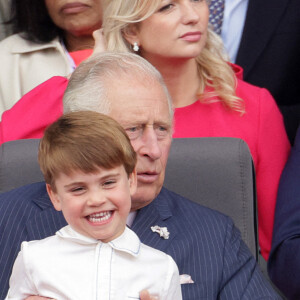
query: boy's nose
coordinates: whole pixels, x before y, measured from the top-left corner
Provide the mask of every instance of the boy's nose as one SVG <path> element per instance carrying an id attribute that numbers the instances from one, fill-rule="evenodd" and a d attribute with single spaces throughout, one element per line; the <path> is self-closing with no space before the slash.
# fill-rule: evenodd
<path id="1" fill-rule="evenodd" d="M 92 193 L 89 197 L 88 201 L 88 205 L 93 206 L 99 206 L 103 204 L 106 200 L 105 201 L 105 196 L 104 196 L 100 193 Z"/>

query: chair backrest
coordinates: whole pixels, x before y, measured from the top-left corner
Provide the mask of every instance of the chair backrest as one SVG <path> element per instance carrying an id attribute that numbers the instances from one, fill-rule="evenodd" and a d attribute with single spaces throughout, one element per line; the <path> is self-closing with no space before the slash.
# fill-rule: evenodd
<path id="1" fill-rule="evenodd" d="M 201 204 L 217 210 L 231 217 L 241 232 L 242 237 L 255 257 L 258 258 L 258 251 L 256 215 L 256 198 L 254 174 L 251 155 L 245 142 L 239 139 L 231 138 L 185 138 L 173 140 L 168 161 L 164 186 L 175 192 Z M 8 142 L 0 145 L 0 193 L 27 184 L 42 181 L 43 177 L 38 165 L 37 156 L 39 139 L 27 139 Z"/>
<path id="2" fill-rule="evenodd" d="M 39 167 L 37 159 L 38 148 L 39 144 L 39 139 L 26 139 L 22 140 L 17 140 L 4 143 L 0 146 L 0 193 L 5 192 L 10 190 L 27 184 L 37 182 L 45 180 L 44 179 Z"/>
<path id="3" fill-rule="evenodd" d="M 166 172 L 164 186 L 171 190 L 196 202 L 208 207 L 219 211 L 231 217 L 237 227 L 240 231 L 243 239 L 250 249 L 255 258 L 258 259 L 258 238 L 255 175 L 252 158 L 248 146 L 243 140 L 235 138 L 188 138 L 174 139 L 170 152 Z"/>

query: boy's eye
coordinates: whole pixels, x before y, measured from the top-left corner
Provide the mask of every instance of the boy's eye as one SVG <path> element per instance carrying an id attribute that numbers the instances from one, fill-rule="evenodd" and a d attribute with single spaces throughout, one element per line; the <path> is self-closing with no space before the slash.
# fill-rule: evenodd
<path id="1" fill-rule="evenodd" d="M 108 180 L 110 181 L 107 181 L 103 184 L 108 185 L 110 185 L 116 182 L 112 180 Z"/>
<path id="2" fill-rule="evenodd" d="M 85 190 L 84 187 L 74 187 L 76 188 L 72 188 L 71 191 L 73 193 L 77 194 L 81 193 Z"/>
<path id="3" fill-rule="evenodd" d="M 108 180 L 104 182 L 103 185 L 103 186 L 108 188 L 113 187 L 116 182 L 116 180 Z"/>

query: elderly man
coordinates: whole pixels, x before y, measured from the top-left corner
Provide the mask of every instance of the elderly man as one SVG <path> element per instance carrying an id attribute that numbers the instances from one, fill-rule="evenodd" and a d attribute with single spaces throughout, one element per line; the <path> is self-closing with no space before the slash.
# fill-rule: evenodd
<path id="1" fill-rule="evenodd" d="M 114 54 L 108 53 L 90 58 L 76 69 L 70 80 L 64 99 L 64 111 L 95 110 L 109 115 L 118 121 L 125 129 L 137 154 L 138 159 L 137 166 L 138 186 L 137 191 L 132 200 L 132 212 L 127 224 L 137 233 L 142 242 L 167 253 L 173 257 L 178 266 L 180 274 L 185 274 L 191 277 L 182 286 L 183 299 L 280 299 L 263 276 L 250 252 L 242 240 L 238 231 L 229 218 L 217 212 L 201 206 L 167 190 L 162 188 L 172 133 L 172 111 L 170 97 L 159 73 L 148 62 L 133 54 Z M 0 195 L 0 270 L 0 287 L 1 299 L 5 296 L 13 262 L 19 250 L 20 244 L 23 240 L 41 239 L 53 234 L 66 223 L 62 215 L 54 210 L 47 195 L 44 183 L 36 183 Z M 169 238 L 152 231 L 151 227 L 156 225 L 169 231 Z"/>

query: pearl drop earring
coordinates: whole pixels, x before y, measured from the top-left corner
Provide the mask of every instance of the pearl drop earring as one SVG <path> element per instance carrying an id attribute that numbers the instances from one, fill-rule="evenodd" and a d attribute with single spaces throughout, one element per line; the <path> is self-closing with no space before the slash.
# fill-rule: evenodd
<path id="1" fill-rule="evenodd" d="M 137 42 L 134 42 L 133 46 L 133 50 L 136 52 L 140 51 L 139 50 L 139 47 Z"/>

